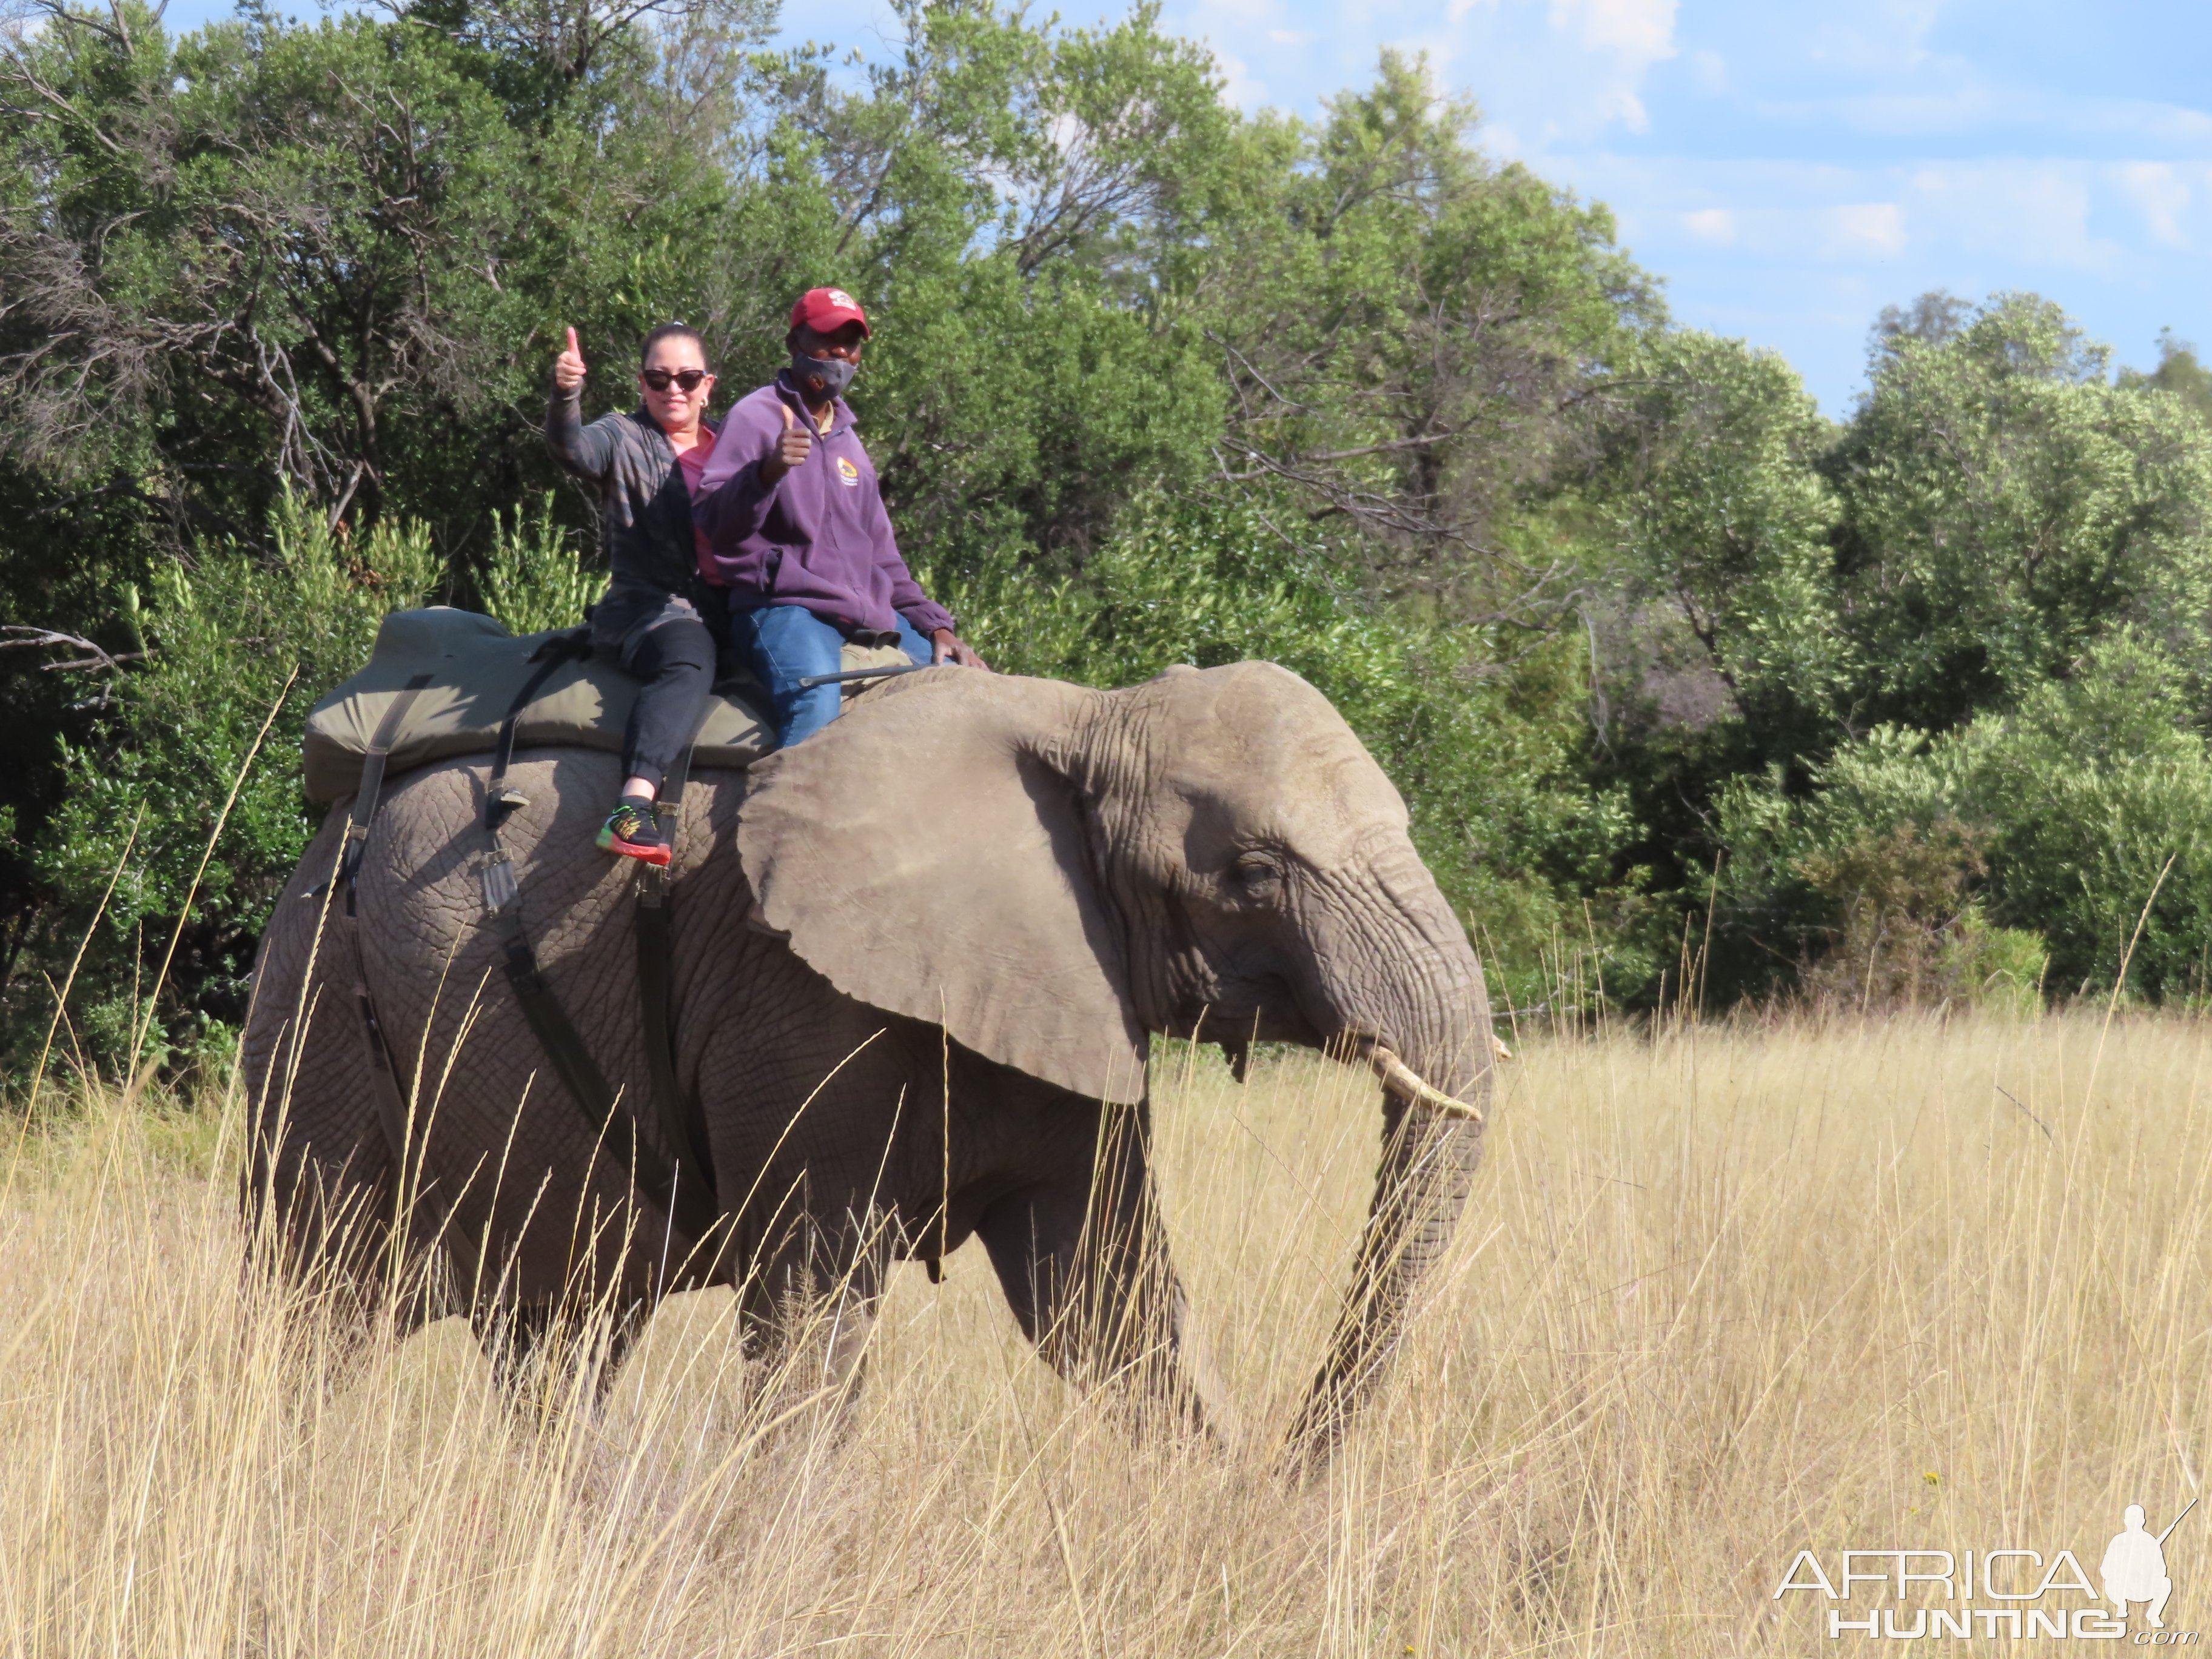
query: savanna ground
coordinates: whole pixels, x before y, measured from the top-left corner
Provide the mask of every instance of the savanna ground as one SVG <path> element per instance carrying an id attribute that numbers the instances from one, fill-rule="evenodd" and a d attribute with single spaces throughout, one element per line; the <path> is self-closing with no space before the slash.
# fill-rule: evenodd
<path id="1" fill-rule="evenodd" d="M 574 1409 L 574 1370 L 556 1369 L 509 1409 L 459 1321 L 395 1343 L 242 1274 L 234 1170 L 239 1129 L 217 1094 L 161 1112 L 84 1094 L 22 1138 L 0 1203 L 0 1636 L 9 1654 L 1007 1655 L 1802 1654 L 1829 1650 L 1820 1596 L 1771 1595 L 1799 1548 L 1891 1547 L 2073 1549 L 2091 1571 L 2130 1500 L 2160 1528 L 2194 1494 L 2212 1412 L 2206 1085 L 2212 1026 L 2177 1018 L 2077 1016 L 2020 1023 L 1910 1018 L 1528 1037 L 1504 1079 L 1487 1161 L 1453 1255 L 1383 1396 L 1328 1471 L 1298 1486 L 1271 1474 L 1268 1455 L 1322 1352 L 1371 1173 L 1379 1113 L 1364 1074 L 1304 1058 L 1275 1061 L 1239 1089 L 1206 1054 L 1170 1050 L 1157 1114 L 1171 1230 L 1193 1304 L 1241 1419 L 1226 1450 L 1130 1437 L 1115 1414 L 1078 1400 L 1027 1352 L 976 1249 L 955 1255 L 942 1287 L 900 1268 L 848 1431 L 748 1406 L 723 1294 L 682 1298 L 661 1312 L 599 1413 Z M 2175 1630 L 2212 1622 L 2212 1520 L 2193 1516 L 2168 1542 Z"/>

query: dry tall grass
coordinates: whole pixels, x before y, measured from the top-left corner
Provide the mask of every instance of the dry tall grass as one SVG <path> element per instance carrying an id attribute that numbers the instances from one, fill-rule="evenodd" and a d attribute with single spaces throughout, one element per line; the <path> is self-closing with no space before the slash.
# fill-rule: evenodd
<path id="1" fill-rule="evenodd" d="M 2212 1029 L 2188 1022 L 2050 1019 L 2035 1024 L 1892 1023 L 1530 1042 L 1508 1077 L 1486 1166 L 1444 1282 L 1421 1316 L 1389 1391 L 1325 1477 L 1286 1487 L 1264 1455 L 1320 1356 L 1371 1170 L 1378 1112 L 1364 1077 L 1316 1061 L 1279 1062 L 1240 1090 L 1208 1060 L 1167 1080 L 1158 1110 L 1171 1229 L 1195 1312 L 1244 1420 L 1230 1450 L 1132 1443 L 1115 1417 L 1074 1399 L 1021 1344 L 978 1252 L 958 1253 L 941 1289 L 902 1268 L 849 1433 L 798 1423 L 765 1435 L 742 1389 L 722 1297 L 685 1297 L 663 1311 L 602 1413 L 506 1407 L 458 1322 L 393 1344 L 241 1279 L 232 1186 L 213 1117 L 154 1119 L 102 1103 L 27 1141 L 0 1213 L 0 1638 L 20 1654 L 769 1655 L 1803 1654 L 1828 1648 L 1817 1597 L 1770 1595 L 1798 1547 L 1887 1547 L 2074 1548 L 2092 1570 L 2126 1502 L 2141 1499 L 2159 1527 L 2194 1492 L 2210 1414 L 2204 1337 L 2212 1326 L 2205 1078 Z M 2177 1629 L 2212 1622 L 2212 1522 L 2195 1516 L 2169 1543 Z"/>

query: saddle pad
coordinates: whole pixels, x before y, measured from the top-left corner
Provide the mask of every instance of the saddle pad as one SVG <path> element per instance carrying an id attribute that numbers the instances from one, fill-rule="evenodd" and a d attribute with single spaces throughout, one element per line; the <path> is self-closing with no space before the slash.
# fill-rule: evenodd
<path id="1" fill-rule="evenodd" d="M 394 740 L 388 767 L 395 774 L 459 755 L 491 750 L 513 701 L 537 667 L 531 656 L 548 640 L 573 630 L 514 636 L 491 617 L 447 607 L 393 612 L 382 622 L 369 664 L 319 702 L 307 717 L 303 748 L 306 792 L 313 801 L 329 802 L 353 793 L 360 781 L 362 759 L 382 717 L 410 678 L 430 674 Z M 517 748 L 572 745 L 618 752 L 638 683 L 611 662 L 596 654 L 556 667 L 517 720 Z M 695 743 L 693 766 L 741 769 L 775 748 L 774 729 L 744 694 L 757 687 L 717 688 Z M 900 649 L 846 646 L 845 669 L 890 665 L 908 660 Z"/>

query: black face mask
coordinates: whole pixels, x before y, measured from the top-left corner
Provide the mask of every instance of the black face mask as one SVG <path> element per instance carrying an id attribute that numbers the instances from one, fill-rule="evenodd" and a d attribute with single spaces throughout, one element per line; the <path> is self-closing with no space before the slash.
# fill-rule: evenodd
<path id="1" fill-rule="evenodd" d="M 819 380 L 823 396 L 829 398 L 841 397 L 849 386 L 857 371 L 856 363 L 838 358 L 814 358 L 796 349 L 793 351 L 790 369 L 796 386 L 802 395 L 811 398 L 814 393 L 809 380 Z"/>

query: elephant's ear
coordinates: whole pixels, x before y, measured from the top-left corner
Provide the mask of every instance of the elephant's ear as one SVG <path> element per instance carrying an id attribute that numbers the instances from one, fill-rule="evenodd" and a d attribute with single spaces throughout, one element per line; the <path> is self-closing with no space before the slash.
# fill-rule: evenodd
<path id="1" fill-rule="evenodd" d="M 1100 694 L 1053 682 L 950 668 L 886 683 L 817 735 L 753 767 L 737 834 L 740 859 L 766 921 L 839 990 L 866 1003 L 945 1027 L 954 1040 L 987 1057 L 1086 1096 L 1124 1103 L 1142 1097 L 1147 1039 L 1129 997 L 1124 944 L 1096 881 L 1078 794 L 1052 757 L 1075 718 Z"/>

